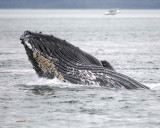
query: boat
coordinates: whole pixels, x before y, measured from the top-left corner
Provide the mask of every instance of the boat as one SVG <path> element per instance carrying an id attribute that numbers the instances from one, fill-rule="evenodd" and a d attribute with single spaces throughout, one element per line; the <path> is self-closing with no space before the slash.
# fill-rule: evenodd
<path id="1" fill-rule="evenodd" d="M 118 9 L 110 9 L 112 10 L 107 10 L 109 11 L 104 14 L 106 15 L 115 15 L 121 11 Z"/>

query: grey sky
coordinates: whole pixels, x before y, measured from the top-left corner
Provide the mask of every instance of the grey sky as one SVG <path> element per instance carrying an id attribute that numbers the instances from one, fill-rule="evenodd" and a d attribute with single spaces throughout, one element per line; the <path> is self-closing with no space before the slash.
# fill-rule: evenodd
<path id="1" fill-rule="evenodd" d="M 105 8 L 103 9 L 110 8 L 116 8 L 133 9 L 160 9 L 160 0 L 0 0 L 0 8 L 64 8 L 71 9 L 76 8 L 89 9 L 93 8 L 94 9 L 100 9 Z"/>

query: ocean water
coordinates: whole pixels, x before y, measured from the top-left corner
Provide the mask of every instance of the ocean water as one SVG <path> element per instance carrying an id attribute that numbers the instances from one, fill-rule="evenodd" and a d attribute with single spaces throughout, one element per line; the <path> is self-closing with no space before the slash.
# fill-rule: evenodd
<path id="1" fill-rule="evenodd" d="M 104 15 L 107 10 L 0 10 L 0 128 L 86 128 L 160 128 L 160 41 L 160 10 L 120 10 L 119 14 L 112 16 L 108 16 Z M 105 60 L 109 61 L 116 71 L 125 74 L 150 87 L 150 90 L 119 90 L 109 89 L 95 85 L 88 86 L 62 83 L 56 79 L 50 80 L 38 78 L 30 63 L 23 47 L 19 40 L 20 36 L 25 30 L 29 30 L 35 32 L 41 31 L 43 33 L 51 34 L 57 37 L 64 39 L 101 60 Z"/>

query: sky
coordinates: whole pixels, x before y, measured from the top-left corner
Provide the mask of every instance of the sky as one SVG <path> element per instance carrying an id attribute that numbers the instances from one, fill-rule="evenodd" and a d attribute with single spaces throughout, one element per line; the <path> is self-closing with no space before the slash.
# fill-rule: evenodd
<path id="1" fill-rule="evenodd" d="M 160 0 L 0 0 L 0 8 L 21 8 L 42 9 L 42 8 L 45 9 L 100 9 L 113 8 L 130 9 L 160 9 Z"/>

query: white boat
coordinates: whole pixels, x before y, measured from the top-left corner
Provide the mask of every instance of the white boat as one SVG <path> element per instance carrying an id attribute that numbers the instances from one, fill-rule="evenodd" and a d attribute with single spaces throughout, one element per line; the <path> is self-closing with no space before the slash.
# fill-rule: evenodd
<path id="1" fill-rule="evenodd" d="M 120 12 L 120 10 L 118 9 L 113 9 L 109 10 L 109 11 L 104 14 L 106 15 L 114 15 Z"/>

